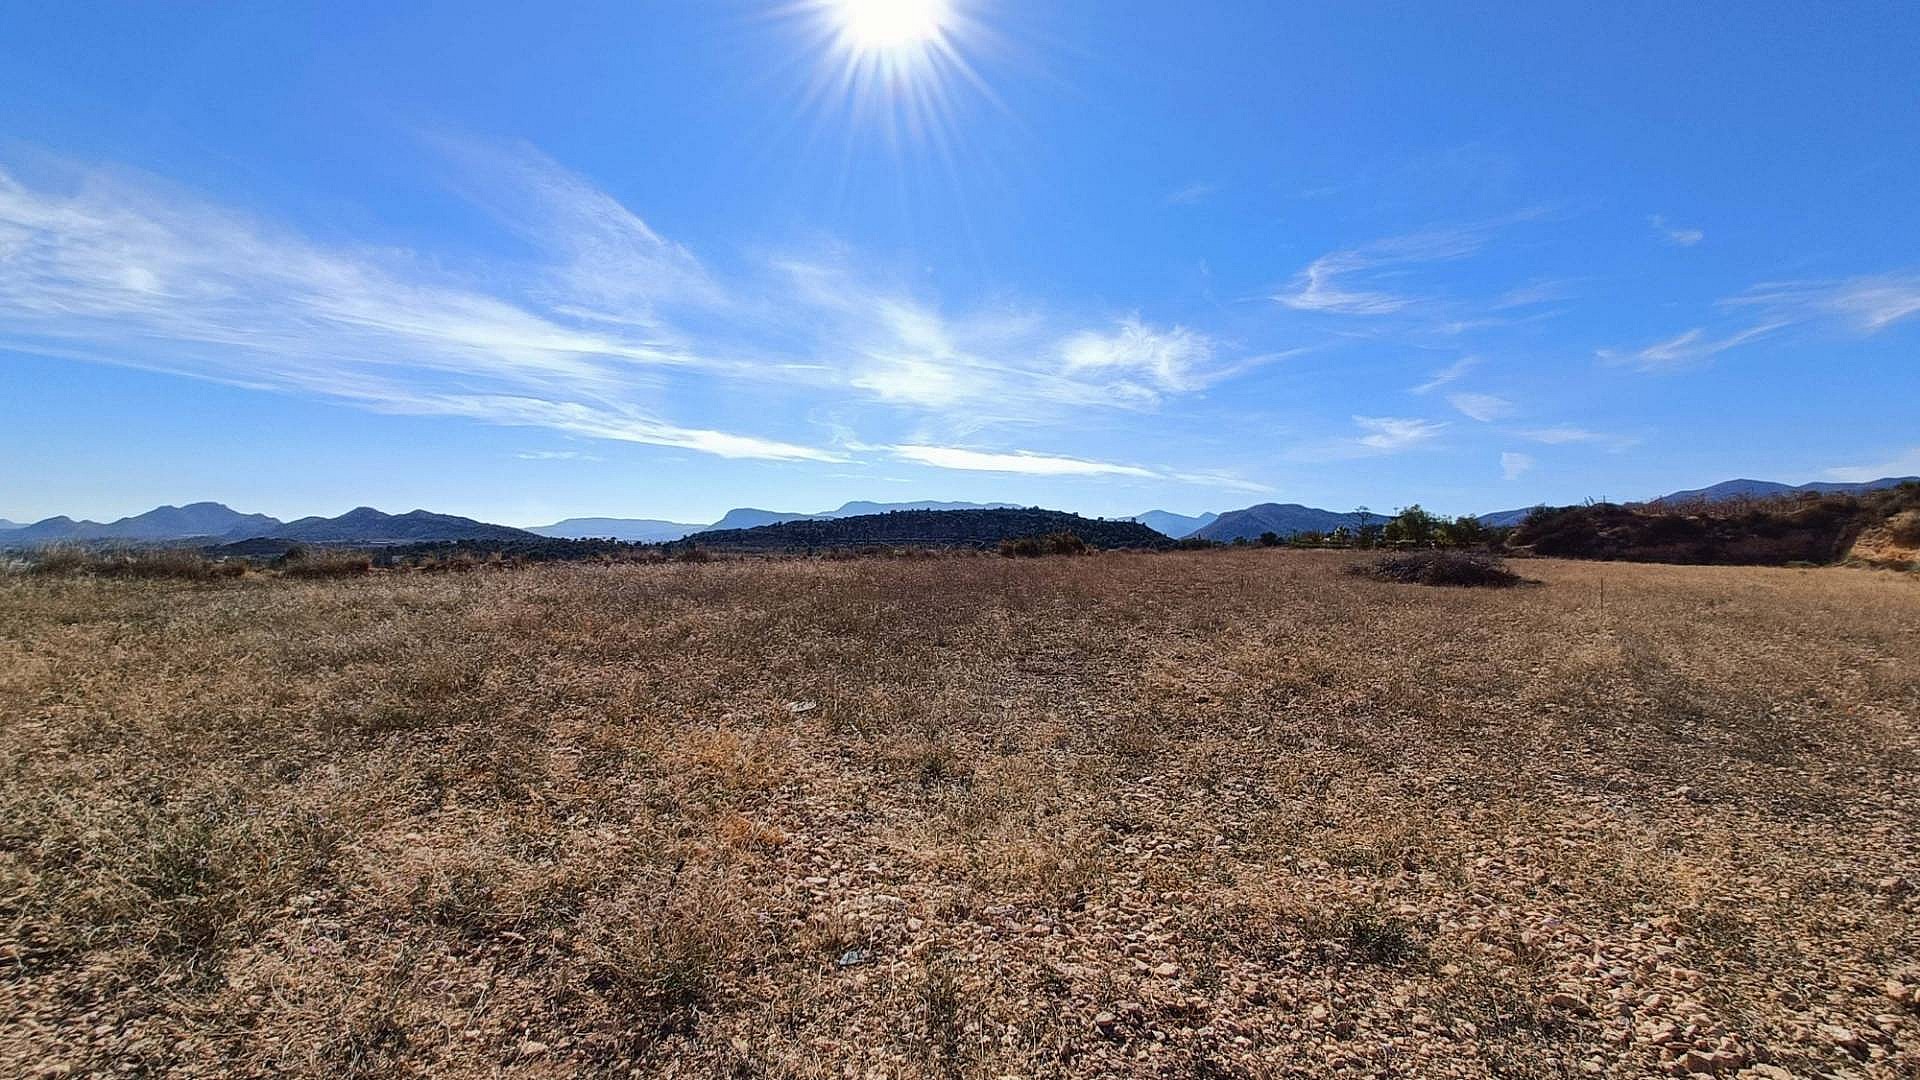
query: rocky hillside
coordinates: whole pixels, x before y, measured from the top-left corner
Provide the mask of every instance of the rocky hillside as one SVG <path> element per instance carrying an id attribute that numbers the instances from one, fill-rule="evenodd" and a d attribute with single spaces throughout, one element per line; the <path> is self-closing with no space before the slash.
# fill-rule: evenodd
<path id="1" fill-rule="evenodd" d="M 1863 534 L 1879 535 L 1887 525 L 1920 508 L 1920 483 L 1912 483 L 1862 494 L 1813 494 L 1774 499 L 1695 504 L 1670 508 L 1658 503 L 1630 506 L 1599 504 L 1538 511 L 1523 521 L 1508 540 L 1509 549 L 1543 556 L 1694 564 L 1783 565 L 1790 563 L 1828 564 L 1844 559 Z"/>

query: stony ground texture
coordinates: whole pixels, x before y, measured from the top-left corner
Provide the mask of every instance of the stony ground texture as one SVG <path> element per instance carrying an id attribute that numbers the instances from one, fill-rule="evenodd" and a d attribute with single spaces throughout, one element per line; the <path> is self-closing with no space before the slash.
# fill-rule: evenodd
<path id="1" fill-rule="evenodd" d="M 1906 1077 L 1920 1068 L 1920 580 L 1887 572 L 1525 563 L 1540 585 L 1501 591 L 1400 586 L 1340 574 L 1340 555 L 1255 550 L 1028 560 L 990 558 L 549 568 L 324 582 L 0 580 L 0 1075 L 345 1077 L 1512 1076 Z"/>

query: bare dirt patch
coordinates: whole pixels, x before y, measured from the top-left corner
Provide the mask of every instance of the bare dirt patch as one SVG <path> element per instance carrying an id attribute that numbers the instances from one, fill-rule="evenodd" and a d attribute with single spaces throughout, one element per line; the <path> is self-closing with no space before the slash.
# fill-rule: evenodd
<path id="1" fill-rule="evenodd" d="M 1649 1076 L 1910 1076 L 1919 1065 L 1920 584 L 1888 573 L 1528 562 L 1540 589 L 1391 589 L 1341 573 L 1341 554 L 1253 550 L 1163 555 L 534 567 L 496 574 L 190 582 L 20 576 L 0 581 L 0 1072 L 190 1076 Z"/>

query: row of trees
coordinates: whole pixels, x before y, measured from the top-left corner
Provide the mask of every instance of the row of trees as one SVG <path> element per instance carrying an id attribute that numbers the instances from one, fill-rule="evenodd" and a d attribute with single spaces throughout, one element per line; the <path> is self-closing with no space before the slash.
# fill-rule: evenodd
<path id="1" fill-rule="evenodd" d="M 1356 527 L 1342 526 L 1329 532 L 1301 532 L 1285 538 L 1273 532 L 1262 533 L 1257 542 L 1262 546 L 1335 547 L 1368 549 L 1382 547 L 1433 547 L 1448 548 L 1481 546 L 1499 539 L 1505 530 L 1491 528 L 1469 515 L 1448 519 L 1431 513 L 1416 504 L 1376 523 L 1370 519 L 1375 516 L 1363 506 L 1352 512 L 1359 523 Z"/>

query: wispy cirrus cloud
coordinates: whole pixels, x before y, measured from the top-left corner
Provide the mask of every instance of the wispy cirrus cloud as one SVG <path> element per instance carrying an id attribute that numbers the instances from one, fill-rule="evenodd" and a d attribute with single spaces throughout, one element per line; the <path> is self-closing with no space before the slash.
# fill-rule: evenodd
<path id="1" fill-rule="evenodd" d="M 1597 358 L 1608 364 L 1631 367 L 1648 373 L 1666 373 L 1683 370 L 1702 365 L 1721 353 L 1773 333 L 1789 324 L 1784 320 L 1761 324 L 1722 336 L 1709 335 L 1705 328 L 1693 328 L 1671 338 L 1637 349 L 1602 348 L 1596 351 Z"/>
<path id="2" fill-rule="evenodd" d="M 1398 453 L 1433 441 L 1449 427 L 1446 422 L 1417 418 L 1353 415 L 1351 419 L 1354 433 L 1295 446 L 1285 453 L 1290 460 L 1305 462 L 1323 462 L 1366 458 Z"/>
<path id="3" fill-rule="evenodd" d="M 1825 474 L 1828 479 L 1842 482 L 1859 483 L 1890 477 L 1920 475 L 1920 446 L 1915 446 L 1887 460 L 1875 463 L 1841 466 L 1826 469 Z"/>
<path id="4" fill-rule="evenodd" d="M 1425 381 L 1408 389 L 1411 394 L 1424 395 L 1459 380 L 1468 372 L 1481 364 L 1481 359 L 1468 355 L 1435 372 Z"/>
<path id="5" fill-rule="evenodd" d="M 1286 290 L 1273 296 L 1274 300 L 1294 310 L 1347 315 L 1384 315 L 1403 311 L 1417 303 L 1419 298 L 1385 290 L 1379 280 L 1382 272 L 1409 265 L 1462 258 L 1479 250 L 1484 242 L 1484 233 L 1471 229 L 1441 229 L 1391 238 L 1358 248 L 1336 251 L 1320 256 L 1296 274 Z"/>
<path id="6" fill-rule="evenodd" d="M 1826 318 L 1837 319 L 1856 332 L 1873 334 L 1920 312 L 1920 274 L 1881 274 L 1829 280 L 1763 283 L 1723 302 L 1727 306 L 1747 306 L 1756 308 L 1783 322 L 1798 322 Z"/>
<path id="7" fill-rule="evenodd" d="M 1194 181 L 1174 190 L 1167 195 L 1165 201 L 1169 205 L 1189 205 L 1206 200 L 1219 191 L 1219 186 L 1215 183 L 1203 181 Z"/>
<path id="8" fill-rule="evenodd" d="M 1395 452 L 1432 440 L 1447 428 L 1447 423 L 1422 419 L 1387 417 L 1356 416 L 1352 420 L 1364 433 L 1356 440 L 1359 445 L 1376 451 Z"/>
<path id="9" fill-rule="evenodd" d="M 1511 401 L 1492 394 L 1459 392 L 1447 395 L 1447 401 L 1458 411 L 1472 419 L 1484 423 L 1495 421 L 1512 415 L 1516 408 Z"/>
<path id="10" fill-rule="evenodd" d="M 1156 478 L 1164 474 L 1150 468 L 1019 450 L 1000 452 L 930 445 L 895 445 L 885 449 L 900 459 L 934 467 L 957 470 L 1047 476 L 1113 476 Z"/>
<path id="11" fill-rule="evenodd" d="M 598 456 L 580 451 L 562 450 L 533 450 L 517 452 L 515 456 L 521 460 L 538 461 L 598 461 L 603 460 Z"/>
<path id="12" fill-rule="evenodd" d="M 1672 225 L 1664 215 L 1656 214 L 1650 216 L 1648 220 L 1651 227 L 1667 244 L 1680 247 L 1691 247 L 1700 243 L 1706 237 L 1701 229 Z"/>
<path id="13" fill-rule="evenodd" d="M 1211 340 L 1180 325 L 1161 330 L 1142 323 L 1137 315 L 1125 318 L 1112 331 L 1080 331 L 1062 343 L 1061 351 L 1066 372 L 1118 372 L 1138 375 L 1161 390 L 1180 391 L 1198 389 L 1208 378 L 1214 352 Z"/>
<path id="14" fill-rule="evenodd" d="M 1822 323 L 1869 336 L 1920 313 L 1920 275 L 1891 273 L 1835 279 L 1763 283 L 1719 302 L 1720 309 L 1754 309 L 1762 321 L 1743 329 L 1717 334 L 1699 326 L 1642 348 L 1602 348 L 1595 353 L 1602 361 L 1657 374 L 1701 366 L 1718 354 L 1790 327 Z"/>
<path id="15" fill-rule="evenodd" d="M 720 274 L 613 198 L 529 146 L 437 139 L 459 174 L 454 186 L 527 244 L 531 258 L 494 260 L 468 271 L 447 255 L 312 240 L 292 230 L 121 171 L 61 167 L 31 183 L 0 167 L 0 346 L 330 399 L 373 411 L 452 416 L 739 458 L 840 463 L 864 451 L 771 432 L 730 431 L 686 419 L 719 382 L 739 394 L 828 406 L 864 402 L 885 423 L 977 432 L 1001 424 L 1064 424 L 1091 409 L 1150 411 L 1269 359 L 1238 354 L 1196 329 L 1155 325 L 1135 314 L 1088 321 L 1008 302 L 957 314 L 850 268 L 855 259 L 832 250 L 753 261 L 744 271 Z M 792 427 L 801 410 L 768 409 L 768 423 Z"/>
<path id="16" fill-rule="evenodd" d="M 1515 481 L 1533 468 L 1536 463 L 1532 456 L 1524 453 L 1510 451 L 1501 453 L 1499 457 L 1503 478 L 1508 481 Z"/>

